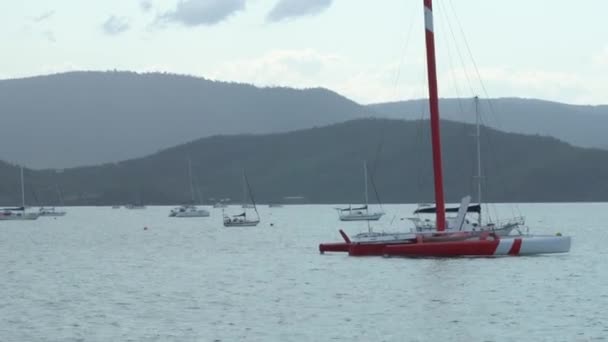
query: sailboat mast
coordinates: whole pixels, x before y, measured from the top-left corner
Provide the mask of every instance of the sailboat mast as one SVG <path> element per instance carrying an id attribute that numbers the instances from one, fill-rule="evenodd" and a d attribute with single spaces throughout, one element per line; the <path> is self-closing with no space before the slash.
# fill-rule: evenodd
<path id="1" fill-rule="evenodd" d="M 368 211 L 368 206 L 369 202 L 368 197 L 368 180 L 367 167 L 367 163 L 368 162 L 364 161 L 364 187 L 365 203 L 366 211 Z"/>
<path id="2" fill-rule="evenodd" d="M 446 227 L 445 214 L 445 206 L 443 189 L 442 168 L 440 129 L 437 79 L 436 68 L 434 38 L 433 21 L 432 4 L 432 0 L 423 0 L 424 4 L 425 20 L 425 35 L 427 67 L 429 93 L 431 130 L 432 140 L 433 159 L 434 181 L 436 209 L 436 222 L 438 231 L 444 231 Z"/>
<path id="3" fill-rule="evenodd" d="M 245 171 L 243 168 L 242 183 L 243 181 L 243 208 L 246 208 L 247 206 L 247 185 Z"/>
<path id="4" fill-rule="evenodd" d="M 480 124 L 479 101 L 479 97 L 475 96 L 474 100 L 475 104 L 476 122 L 476 137 L 477 159 L 477 199 L 479 204 L 481 205 L 482 197 L 482 180 L 481 153 L 480 130 Z M 478 223 L 481 227 L 481 209 L 478 216 Z"/>
<path id="5" fill-rule="evenodd" d="M 191 159 L 188 159 L 188 173 L 190 185 L 191 195 L 192 204 L 195 204 L 195 194 L 193 180 L 192 174 L 192 170 Z"/>
<path id="6" fill-rule="evenodd" d="M 20 169 L 21 187 L 22 203 L 22 207 L 25 208 L 25 198 L 24 181 L 24 173 L 23 166 L 21 166 Z"/>

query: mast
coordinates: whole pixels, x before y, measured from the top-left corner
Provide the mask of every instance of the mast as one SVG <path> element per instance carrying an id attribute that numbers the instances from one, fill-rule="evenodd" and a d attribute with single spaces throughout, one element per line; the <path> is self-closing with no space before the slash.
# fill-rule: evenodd
<path id="1" fill-rule="evenodd" d="M 21 187 L 22 203 L 22 207 L 25 208 L 25 199 L 24 182 L 24 173 L 23 166 L 21 166 L 20 169 Z"/>
<path id="2" fill-rule="evenodd" d="M 432 0 L 423 0 L 424 4 L 425 20 L 425 35 L 427 67 L 429 94 L 431 131 L 432 139 L 433 161 L 435 197 L 436 207 L 436 223 L 438 231 L 444 231 L 446 227 L 445 214 L 445 206 L 443 188 L 441 150 L 438 93 L 435 55 L 434 36 L 433 23 Z"/>
<path id="3" fill-rule="evenodd" d="M 243 175 L 242 173 L 243 180 L 242 178 L 243 184 L 243 208 L 246 209 L 247 205 L 247 186 L 245 170 L 243 168 Z"/>
<path id="4" fill-rule="evenodd" d="M 369 203 L 368 196 L 368 182 L 367 167 L 367 163 L 368 162 L 364 161 L 364 186 L 365 202 L 366 212 L 368 212 L 368 201 Z"/>
<path id="5" fill-rule="evenodd" d="M 475 95 L 474 99 L 476 118 L 476 136 L 475 134 L 476 139 L 477 157 L 477 177 L 476 175 L 477 183 L 477 200 L 480 206 L 481 205 L 482 197 L 482 178 L 481 155 L 480 128 L 480 122 L 479 101 L 479 97 Z M 481 227 L 481 209 L 478 216 L 478 223 Z"/>
<path id="6" fill-rule="evenodd" d="M 192 204 L 195 204 L 195 194 L 193 181 L 192 174 L 192 169 L 191 160 L 189 157 L 188 162 L 188 171 L 190 186 L 191 194 L 191 198 Z"/>

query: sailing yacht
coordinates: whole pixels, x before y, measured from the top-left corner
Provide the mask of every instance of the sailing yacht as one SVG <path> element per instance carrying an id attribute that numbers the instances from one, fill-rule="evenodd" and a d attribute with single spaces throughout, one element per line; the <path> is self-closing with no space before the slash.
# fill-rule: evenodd
<path id="1" fill-rule="evenodd" d="M 424 8 L 425 35 L 428 84 L 429 92 L 431 136 L 435 200 L 435 221 L 427 232 L 413 232 L 408 236 L 403 235 L 392 237 L 388 235 L 375 236 L 357 241 L 353 241 L 341 230 L 339 231 L 344 241 L 339 243 L 323 243 L 319 245 L 319 252 L 347 252 L 351 256 L 366 256 L 379 255 L 387 257 L 391 256 L 414 257 L 504 256 L 508 255 L 512 256 L 570 252 L 571 238 L 560 234 L 552 235 L 530 235 L 526 234 L 512 235 L 502 237 L 491 231 L 484 231 L 480 233 L 465 231 L 461 231 L 469 205 L 470 197 L 461 202 L 454 224 L 454 229 L 450 229 L 446 217 L 446 212 L 443 189 L 443 183 L 438 95 L 435 55 L 432 0 L 423 0 Z"/>
<path id="2" fill-rule="evenodd" d="M 244 202 L 241 204 L 244 210 L 241 214 L 229 216 L 223 210 L 223 223 L 224 227 L 248 227 L 257 226 L 260 222 L 259 213 L 258 213 L 246 175 L 245 171 L 243 169 L 243 176 Z M 247 216 L 247 210 L 248 206 L 247 199 L 247 195 L 251 201 L 251 206 L 254 210 L 256 216 L 253 218 Z"/>
<path id="3" fill-rule="evenodd" d="M 22 200 L 21 207 L 10 208 L 6 208 L 0 209 L 0 220 L 35 220 L 39 218 L 39 213 L 32 212 L 28 212 L 25 203 L 24 171 L 22 166 L 20 167 L 21 193 Z"/>
<path id="4" fill-rule="evenodd" d="M 56 217 L 66 216 L 66 211 L 62 210 L 58 210 L 54 207 L 41 207 L 38 212 L 39 216 Z M 60 205 L 62 206 L 64 205 L 63 201 L 63 197 L 60 190 L 58 184 L 56 188 L 59 199 Z"/>
<path id="5" fill-rule="evenodd" d="M 352 208 L 349 204 L 349 208 L 335 208 L 338 212 L 340 221 L 376 221 L 380 219 L 384 214 L 384 212 L 372 212 L 369 210 L 368 187 L 367 163 L 365 160 L 363 164 L 364 176 L 364 191 L 365 203 L 362 207 Z"/>
<path id="6" fill-rule="evenodd" d="M 457 217 L 453 216 L 446 217 L 446 231 L 454 231 L 454 230 L 480 233 L 486 231 L 492 232 L 500 236 L 507 236 L 513 231 L 518 231 L 521 235 L 521 229 L 525 224 L 525 218 L 520 216 L 498 221 L 493 221 L 489 220 L 485 224 L 482 220 L 482 174 L 480 126 L 479 98 L 475 95 L 474 100 L 476 120 L 476 133 L 474 136 L 476 139 L 476 151 L 477 173 L 474 177 L 477 182 L 477 204 L 469 204 L 471 200 L 470 196 L 463 197 L 460 207 L 467 207 L 466 213 L 473 213 L 477 214 L 477 219 L 473 220 L 465 219 L 462 224 L 458 226 L 455 224 Z M 436 229 L 436 223 L 432 220 L 423 218 L 421 214 L 435 214 L 436 208 L 430 205 L 422 205 L 414 211 L 415 217 L 409 218 L 414 224 L 417 232 L 431 231 Z M 459 207 L 445 209 L 445 213 L 454 213 L 459 211 Z"/>
<path id="7" fill-rule="evenodd" d="M 189 205 L 183 205 L 179 207 L 172 209 L 169 214 L 169 217 L 185 218 L 200 217 L 209 217 L 210 215 L 209 211 L 205 209 L 200 208 L 193 204 Z M 188 163 L 188 171 L 192 203 L 196 203 L 196 199 L 192 174 L 191 160 L 189 158 Z"/>

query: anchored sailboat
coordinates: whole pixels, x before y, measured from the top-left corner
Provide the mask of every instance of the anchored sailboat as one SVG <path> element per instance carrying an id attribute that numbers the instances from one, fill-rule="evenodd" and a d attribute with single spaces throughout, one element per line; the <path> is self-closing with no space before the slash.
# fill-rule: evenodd
<path id="1" fill-rule="evenodd" d="M 191 198 L 192 204 L 188 205 L 183 205 L 177 208 L 171 209 L 169 216 L 172 217 L 182 218 L 199 217 L 209 217 L 210 215 L 209 211 L 205 209 L 197 207 L 194 203 L 196 203 L 196 198 L 192 173 L 192 168 L 191 161 L 192 160 L 188 159 L 188 174 L 191 194 Z"/>
<path id="2" fill-rule="evenodd" d="M 39 216 L 56 217 L 64 216 L 66 215 L 66 211 L 62 210 L 58 210 L 54 207 L 41 207 L 38 212 Z M 64 205 L 63 198 L 59 185 L 56 185 L 56 189 L 58 196 L 59 200 L 59 204 L 63 207 Z"/>
<path id="3" fill-rule="evenodd" d="M 336 208 L 339 214 L 339 219 L 342 221 L 376 221 L 380 219 L 384 214 L 384 212 L 370 212 L 369 208 L 368 189 L 368 184 L 367 163 L 365 160 L 363 164 L 364 176 L 364 193 L 365 203 L 362 207 L 353 208 L 350 206 L 347 208 Z"/>
<path id="4" fill-rule="evenodd" d="M 38 213 L 31 212 L 27 212 L 27 208 L 25 202 L 24 172 L 23 167 L 20 167 L 21 196 L 22 200 L 21 207 L 10 208 L 6 208 L 0 209 L 0 220 L 34 220 L 40 217 Z"/>
<path id="5" fill-rule="evenodd" d="M 571 237 L 558 235 L 552 236 L 515 235 L 502 237 L 491 231 L 474 232 L 461 230 L 462 226 L 469 208 L 470 197 L 465 197 L 459 208 L 454 224 L 454 229 L 447 229 L 446 212 L 443 189 L 438 93 L 436 71 L 432 4 L 432 0 L 424 0 L 425 24 L 425 35 L 430 112 L 431 138 L 432 146 L 435 199 L 435 223 L 425 232 L 416 231 L 410 234 L 385 234 L 373 236 L 357 241 L 353 241 L 340 229 L 344 242 L 340 243 L 319 244 L 320 253 L 329 252 L 347 252 L 352 256 L 365 256 L 374 255 L 416 257 L 425 256 L 452 257 L 465 256 L 523 255 L 570 252 Z"/>
<path id="6" fill-rule="evenodd" d="M 243 174 L 242 179 L 243 183 L 244 199 L 242 205 L 243 211 L 241 214 L 235 215 L 230 216 L 223 212 L 223 225 L 226 227 L 246 227 L 257 226 L 260 222 L 259 214 L 252 194 L 251 189 L 246 176 L 245 170 L 243 170 Z M 251 201 L 251 208 L 253 208 L 255 213 L 255 218 L 248 217 L 247 212 L 248 204 L 247 199 L 247 195 Z"/>

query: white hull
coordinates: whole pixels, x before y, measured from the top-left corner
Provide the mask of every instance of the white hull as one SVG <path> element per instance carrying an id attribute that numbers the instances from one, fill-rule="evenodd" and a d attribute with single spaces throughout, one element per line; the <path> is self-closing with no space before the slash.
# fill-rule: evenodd
<path id="1" fill-rule="evenodd" d="M 183 218 L 205 217 L 209 217 L 210 213 L 206 210 L 196 210 L 198 211 L 184 212 L 172 213 L 169 215 L 170 217 Z"/>
<path id="2" fill-rule="evenodd" d="M 338 218 L 342 221 L 376 221 L 380 219 L 384 214 L 385 213 L 371 213 L 367 214 L 363 213 L 364 214 L 355 213 L 351 213 L 349 214 L 341 214 Z"/>
<path id="3" fill-rule="evenodd" d="M 66 212 L 42 212 L 44 213 L 40 213 L 39 216 L 50 217 L 58 217 L 65 216 L 66 214 Z"/>
<path id="4" fill-rule="evenodd" d="M 65 216 L 67 212 L 63 211 L 55 210 L 55 208 L 41 208 L 38 213 L 39 216 L 52 217 L 56 217 Z"/>
<path id="5" fill-rule="evenodd" d="M 4 221 L 13 220 L 34 220 L 38 219 L 39 215 L 36 213 L 7 213 L 0 213 L 0 220 Z"/>
<path id="6" fill-rule="evenodd" d="M 230 222 L 224 221 L 224 227 L 251 227 L 256 226 L 258 225 L 260 221 L 246 221 L 234 222 Z"/>
<path id="7" fill-rule="evenodd" d="M 514 255 L 532 255 L 541 254 L 564 253 L 569 253 L 571 246 L 571 236 L 531 235 L 523 235 L 521 236 L 513 236 L 500 238 L 499 244 L 494 253 L 494 255 L 513 255 L 513 250 L 519 248 L 518 252 Z M 520 243 L 519 247 L 516 246 Z"/>

